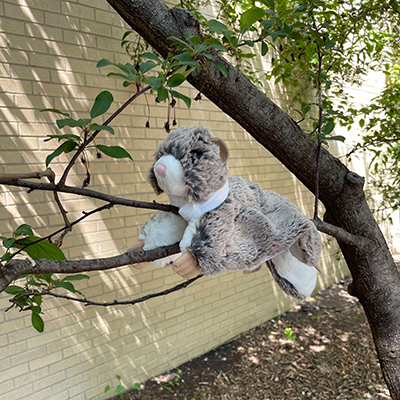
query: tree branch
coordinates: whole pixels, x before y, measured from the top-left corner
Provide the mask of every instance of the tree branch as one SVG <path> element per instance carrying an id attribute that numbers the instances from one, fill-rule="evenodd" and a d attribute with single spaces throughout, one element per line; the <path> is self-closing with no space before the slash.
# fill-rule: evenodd
<path id="1" fill-rule="evenodd" d="M 65 237 L 65 231 L 69 228 L 64 227 L 59 229 L 52 233 L 35 241 L 28 244 L 24 246 L 12 255 L 14 257 L 18 254 L 20 253 L 28 247 L 44 240 L 49 240 L 55 235 L 64 231 L 61 236 L 62 237 L 57 240 L 57 242 L 62 241 L 63 237 Z M 95 213 L 103 211 L 103 210 L 112 208 L 115 205 L 111 203 L 104 205 L 88 212 L 83 211 L 84 215 L 71 223 L 70 224 L 70 230 L 75 225 L 79 223 L 86 218 L 94 214 Z"/>
<path id="2" fill-rule="evenodd" d="M 13 259 L 4 266 L 0 266 L 0 292 L 2 292 L 10 283 L 21 275 L 30 274 L 55 273 L 70 274 L 83 272 L 87 272 L 112 269 L 123 266 L 147 261 L 151 261 L 169 256 L 180 252 L 179 244 L 175 244 L 170 246 L 161 247 L 153 250 L 130 253 L 125 253 L 117 256 L 105 258 L 83 260 L 61 261 L 42 259 L 32 261 L 28 259 L 24 260 L 17 260 Z"/>
<path id="3" fill-rule="evenodd" d="M 99 134 L 100 130 L 93 131 L 93 133 L 79 148 L 74 155 L 66 167 L 60 180 L 58 183 L 59 186 L 64 186 L 69 172 L 73 166 L 80 155 L 85 149 L 95 138 Z M 115 118 L 129 105 L 138 97 L 142 94 L 151 89 L 150 85 L 146 87 L 137 92 L 130 98 L 119 108 L 101 125 L 107 125 Z"/>
<path id="4" fill-rule="evenodd" d="M 69 186 L 63 186 L 61 187 L 57 185 L 49 183 L 41 183 L 33 182 L 17 179 L 11 179 L 3 178 L 0 174 L 0 184 L 19 187 L 28 188 L 32 190 L 41 190 L 45 191 L 69 193 L 98 199 L 117 205 L 122 205 L 130 207 L 141 208 L 171 212 L 177 214 L 178 214 L 178 209 L 172 205 L 162 204 L 154 202 L 146 202 L 127 199 L 106 194 L 89 189 L 85 189 Z"/>
<path id="5" fill-rule="evenodd" d="M 355 247 L 359 249 L 364 248 L 367 246 L 375 245 L 373 241 L 365 237 L 357 235 L 352 234 L 341 228 L 323 221 L 317 217 L 311 220 L 315 225 L 318 231 L 322 232 L 336 238 L 339 241 L 345 244 Z"/>
<path id="6" fill-rule="evenodd" d="M 55 179 L 55 174 L 51 168 L 47 168 L 45 171 L 33 172 L 28 173 L 8 174 L 0 174 L 1 179 L 10 179 L 14 180 L 25 179 L 41 179 L 42 177 L 46 177 L 51 181 Z"/>
<path id="7" fill-rule="evenodd" d="M 97 302 L 89 300 L 86 298 L 79 298 L 71 296 L 66 295 L 62 295 L 52 292 L 48 290 L 44 290 L 39 293 L 26 293 L 9 300 L 14 304 L 13 300 L 17 300 L 23 298 L 29 297 L 32 295 L 38 296 L 36 295 L 42 296 L 46 295 L 54 297 L 82 303 L 86 306 L 90 306 L 90 305 L 107 307 L 111 306 L 124 305 L 134 305 L 146 301 L 150 299 L 167 295 L 176 291 L 181 290 L 187 287 L 194 282 L 204 276 L 199 274 L 197 277 L 190 279 L 179 284 L 171 288 L 167 289 L 163 291 L 150 294 L 131 300 L 122 301 L 114 300 L 110 302 Z"/>

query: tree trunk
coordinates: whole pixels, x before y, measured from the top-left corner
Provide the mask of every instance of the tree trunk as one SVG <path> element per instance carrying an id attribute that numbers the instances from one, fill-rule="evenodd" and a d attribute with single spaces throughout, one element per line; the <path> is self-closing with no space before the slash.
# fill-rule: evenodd
<path id="1" fill-rule="evenodd" d="M 353 234 L 363 238 L 359 246 L 354 247 L 338 241 L 352 275 L 351 294 L 359 298 L 369 321 L 384 376 L 393 399 L 400 400 L 400 278 L 385 240 L 367 204 L 363 190 L 364 179 L 351 171 L 326 150 L 322 149 L 320 160 L 320 198 L 326 209 L 325 220 Z M 217 68 L 213 66 L 189 77 L 189 82 L 224 112 L 236 121 L 290 170 L 311 192 L 315 190 L 317 144 L 304 134 L 298 125 L 284 112 L 254 86 L 248 78 L 219 55 L 215 53 L 214 60 L 224 63 L 228 70 L 228 77 L 224 78 Z M 172 50 L 168 46 L 168 37 L 177 36 L 184 40 L 185 31 L 195 35 L 201 35 L 198 22 L 192 14 L 180 8 L 169 8 L 160 0 L 106 0 L 121 15 L 124 20 L 164 57 Z"/>

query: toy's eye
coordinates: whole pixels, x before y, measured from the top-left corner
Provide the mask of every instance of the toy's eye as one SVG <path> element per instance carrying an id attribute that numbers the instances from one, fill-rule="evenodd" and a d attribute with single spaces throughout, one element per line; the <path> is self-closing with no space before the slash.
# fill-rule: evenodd
<path id="1" fill-rule="evenodd" d="M 203 155 L 202 151 L 198 150 L 193 150 L 190 152 L 190 156 L 192 163 L 193 163 L 197 162 L 202 156 Z"/>

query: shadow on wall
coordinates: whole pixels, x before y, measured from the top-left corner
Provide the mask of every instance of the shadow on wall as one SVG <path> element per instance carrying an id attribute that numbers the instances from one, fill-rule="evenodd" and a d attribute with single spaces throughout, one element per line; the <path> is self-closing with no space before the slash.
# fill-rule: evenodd
<path id="1" fill-rule="evenodd" d="M 268 268 L 264 267 L 257 274 L 226 273 L 214 278 L 204 279 L 183 291 L 149 301 L 141 305 L 114 309 L 84 307 L 80 304 L 47 299 L 44 304 L 45 333 L 39 335 L 32 329 L 29 317 L 11 310 L 0 318 L 4 342 L 11 353 L 0 351 L 0 364 L 16 367 L 0 378 L 0 383 L 12 382 L 14 395 L 20 389 L 29 394 L 28 386 L 37 392 L 51 389 L 51 396 L 74 396 L 84 392 L 90 398 L 99 397 L 116 372 L 129 377 L 131 383 L 144 380 L 148 375 L 162 372 L 212 348 L 233 336 L 287 310 L 294 303 L 273 283 Z M 44 159 L 57 145 L 54 141 L 44 142 L 46 135 L 55 133 L 55 115 L 38 112 L 43 108 L 56 108 L 67 111 L 75 110 L 79 118 L 86 116 L 96 95 L 102 90 L 111 90 L 116 101 L 113 110 L 131 95 L 130 90 L 121 88 L 120 81 L 107 77 L 94 66 L 102 57 L 118 62 L 127 62 L 119 40 L 125 29 L 119 17 L 108 7 L 96 2 L 93 7 L 59 2 L 46 2 L 47 11 L 37 11 L 37 1 L 25 0 L 26 6 L 5 3 L 11 17 L 0 20 L 0 30 L 8 32 L 2 54 L 5 76 L 1 80 L 4 101 L 0 107 L 1 131 L 1 172 L 30 172 L 44 169 Z M 165 136 L 163 129 L 166 112 L 162 105 L 152 107 L 152 129 L 146 130 L 146 100 L 140 100 L 112 124 L 116 131 L 115 137 L 104 135 L 102 140 L 109 145 L 122 145 L 133 155 L 135 162 L 96 160 L 93 154 L 89 155 L 92 173 L 92 189 L 139 200 L 152 200 L 154 196 L 145 181 L 152 153 Z M 287 195 L 300 206 L 309 206 L 310 198 L 291 177 L 290 173 L 246 133 L 213 105 L 203 100 L 202 104 L 195 103 L 188 112 L 181 103 L 177 110 L 180 126 L 204 124 L 226 141 L 231 151 L 230 174 L 259 182 L 264 187 Z M 152 215 L 149 211 L 115 207 L 80 223 L 65 239 L 64 248 L 69 259 L 115 255 L 124 251 L 137 235 L 140 227 Z M 92 273 L 90 282 L 78 282 L 75 286 L 91 299 L 105 301 L 135 298 L 151 291 L 159 291 L 180 282 L 170 269 L 159 270 L 149 267 L 140 273 L 128 266 L 107 272 Z M 2 206 L 0 212 L 1 234 L 7 236 L 21 223 L 33 225 L 36 234 L 43 236 L 62 226 L 58 211 L 51 194 L 35 192 L 28 194 L 23 190 L 3 186 L 0 198 Z M 62 194 L 61 198 L 72 221 L 101 202 Z M 84 167 L 78 164 L 69 178 L 69 184 L 80 186 L 84 176 Z M 59 178 L 70 157 L 63 154 L 50 164 Z M 289 99 L 282 88 L 276 88 L 277 100 L 284 106 Z M 2 295 L 0 309 L 8 307 L 7 296 Z M 34 387 L 24 371 L 28 369 L 36 381 Z M 195 90 L 186 86 L 186 92 L 195 98 Z"/>

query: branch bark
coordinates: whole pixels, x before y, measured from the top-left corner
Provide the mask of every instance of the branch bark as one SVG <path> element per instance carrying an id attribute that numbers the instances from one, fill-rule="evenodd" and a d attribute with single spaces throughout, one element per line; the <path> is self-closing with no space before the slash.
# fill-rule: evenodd
<path id="1" fill-rule="evenodd" d="M 55 192 L 69 193 L 101 200 L 117 205 L 122 205 L 130 207 L 150 209 L 172 212 L 178 215 L 178 209 L 172 205 L 162 204 L 154 202 L 146 202 L 127 199 L 110 195 L 89 189 L 85 189 L 71 186 L 59 186 L 54 184 L 33 182 L 17 179 L 4 178 L 0 174 L 0 184 L 11 186 L 27 188 L 31 190 L 39 190 Z"/>
<path id="2" fill-rule="evenodd" d="M 149 294 L 135 299 L 123 301 L 114 300 L 110 302 L 100 302 L 92 301 L 86 298 L 79 298 L 71 296 L 65 295 L 61 295 L 48 290 L 43 290 L 39 293 L 35 293 L 34 295 L 46 296 L 47 295 L 52 297 L 65 299 L 71 301 L 83 303 L 86 306 L 91 306 L 89 305 L 107 307 L 111 306 L 130 305 L 134 305 L 146 301 L 150 299 L 167 295 L 176 291 L 181 290 L 187 287 L 194 282 L 204 276 L 199 274 L 197 277 L 190 279 L 179 284 L 171 288 L 158 292 Z M 16 299 L 18 299 L 31 296 L 32 294 L 17 296 Z M 10 299 L 10 302 L 13 302 L 12 299 Z"/>
<path id="3" fill-rule="evenodd" d="M 367 204 L 363 190 L 363 178 L 352 172 L 328 151 L 322 147 L 319 162 L 319 188 L 320 198 L 327 211 L 326 221 L 357 237 L 369 238 L 374 244 L 360 249 L 338 241 L 352 275 L 354 292 L 362 304 L 370 324 L 383 373 L 393 399 L 400 400 L 400 278 L 385 240 Z M 198 73 L 193 73 L 187 78 L 190 83 L 223 111 L 231 117 L 290 170 L 314 194 L 317 170 L 315 162 L 318 150 L 317 144 L 304 134 L 294 120 L 255 87 L 244 74 L 235 68 L 220 55 L 215 54 L 212 60 L 225 64 L 228 74 L 226 80 L 217 68 L 212 65 L 207 70 L 203 69 Z M 169 8 L 160 0 L 106 0 L 128 24 L 164 57 L 171 51 L 169 37 L 174 35 L 185 41 L 185 32 L 201 36 L 199 24 L 194 15 L 180 8 Z"/>
<path id="4" fill-rule="evenodd" d="M 128 253 L 112 257 L 96 259 L 65 261 L 58 261 L 43 259 L 33 261 L 29 260 L 13 259 L 4 266 L 0 266 L 0 292 L 2 292 L 10 283 L 21 275 L 30 274 L 55 273 L 70 274 L 103 270 L 107 270 L 127 265 L 154 260 L 172 255 L 180 252 L 179 244 L 169 246 L 161 247 L 153 250 Z"/>

